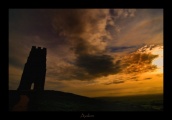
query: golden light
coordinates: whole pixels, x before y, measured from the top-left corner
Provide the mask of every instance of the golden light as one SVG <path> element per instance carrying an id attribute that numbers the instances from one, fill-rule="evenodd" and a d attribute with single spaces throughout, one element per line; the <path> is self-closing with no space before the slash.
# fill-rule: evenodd
<path id="1" fill-rule="evenodd" d="M 156 65 L 158 69 L 155 71 L 158 72 L 163 73 L 163 46 L 157 46 L 159 47 L 155 47 L 152 51 L 152 54 L 158 55 L 158 57 L 153 60 L 152 64 Z"/>

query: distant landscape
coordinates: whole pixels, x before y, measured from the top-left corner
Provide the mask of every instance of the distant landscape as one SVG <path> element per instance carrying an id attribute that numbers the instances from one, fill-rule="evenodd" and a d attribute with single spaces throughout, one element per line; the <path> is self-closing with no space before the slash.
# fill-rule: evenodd
<path id="1" fill-rule="evenodd" d="M 29 97 L 27 106 L 26 111 L 162 111 L 163 109 L 163 95 L 161 94 L 147 95 L 134 96 L 114 97 L 101 97 L 91 98 L 78 95 L 70 93 L 60 92 L 62 91 L 56 91 L 46 90 L 42 92 L 27 91 L 24 93 L 19 92 L 15 90 L 9 90 L 9 111 L 18 111 L 14 109 L 14 107 L 20 100 L 20 95 L 24 95 Z"/>

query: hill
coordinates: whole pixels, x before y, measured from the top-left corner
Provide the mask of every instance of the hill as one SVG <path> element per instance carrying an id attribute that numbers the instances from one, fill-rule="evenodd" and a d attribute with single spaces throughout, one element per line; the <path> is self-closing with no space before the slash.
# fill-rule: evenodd
<path id="1" fill-rule="evenodd" d="M 17 111 L 15 106 L 22 107 L 22 106 L 26 107 L 26 111 L 161 111 L 163 107 L 162 95 L 153 96 L 153 95 L 148 97 L 144 96 L 140 97 L 133 96 L 121 97 L 105 97 L 91 98 L 74 94 L 70 93 L 67 93 L 59 91 L 54 91 L 48 90 L 41 92 L 27 91 L 23 93 L 13 90 L 9 90 L 9 110 L 12 111 Z M 27 102 L 27 105 L 23 105 L 26 104 Z"/>

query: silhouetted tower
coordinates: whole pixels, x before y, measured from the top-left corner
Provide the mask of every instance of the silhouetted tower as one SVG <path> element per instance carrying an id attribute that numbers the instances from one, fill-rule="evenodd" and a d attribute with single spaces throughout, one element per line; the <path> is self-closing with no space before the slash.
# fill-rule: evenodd
<path id="1" fill-rule="evenodd" d="M 32 46 L 32 48 L 30 52 L 29 56 L 25 65 L 21 79 L 20 84 L 18 88 L 18 90 L 31 90 L 31 85 L 34 84 L 34 86 L 33 90 L 38 90 L 36 91 L 44 90 L 45 79 L 46 71 L 46 48 L 41 49 L 41 47 L 36 48 L 36 46 Z"/>

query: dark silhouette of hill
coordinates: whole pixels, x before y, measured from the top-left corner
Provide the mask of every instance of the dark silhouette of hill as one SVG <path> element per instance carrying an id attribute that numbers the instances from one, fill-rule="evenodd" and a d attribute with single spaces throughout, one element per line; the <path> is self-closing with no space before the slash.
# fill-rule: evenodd
<path id="1" fill-rule="evenodd" d="M 91 98 L 82 96 L 70 93 L 67 93 L 59 91 L 53 91 L 49 90 L 43 91 L 29 91 L 21 92 L 14 90 L 9 90 L 9 110 L 12 111 L 149 111 L 162 110 L 162 103 L 161 99 L 156 99 L 160 98 L 160 94 L 159 97 L 155 97 L 153 96 L 154 99 L 146 99 L 149 97 L 140 97 L 142 98 L 137 97 L 133 100 L 132 97 L 122 97 L 124 98 L 116 97 L 111 97 Z M 22 110 L 17 108 L 19 108 L 21 107 L 24 106 Z M 150 105 L 154 104 L 154 108 Z M 145 99 L 143 101 L 143 98 L 147 98 Z M 16 107 L 18 104 L 18 107 Z"/>

